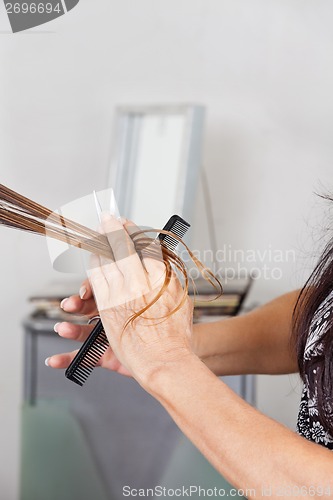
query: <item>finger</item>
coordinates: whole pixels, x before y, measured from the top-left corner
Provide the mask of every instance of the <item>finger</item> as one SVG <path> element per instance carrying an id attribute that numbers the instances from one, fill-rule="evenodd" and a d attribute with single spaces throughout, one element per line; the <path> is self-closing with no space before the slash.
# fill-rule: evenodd
<path id="1" fill-rule="evenodd" d="M 106 275 L 111 276 L 111 280 L 117 287 L 121 285 L 122 281 L 122 275 L 117 266 L 115 262 L 110 259 L 95 255 L 92 255 L 90 261 L 90 267 L 88 270 L 88 275 L 89 279 L 93 292 L 96 292 L 96 290 L 103 291 L 104 293 L 108 292 L 109 286 L 109 282 Z"/>
<path id="2" fill-rule="evenodd" d="M 95 298 L 98 310 L 102 311 L 111 307 L 120 302 L 118 296 L 120 291 L 122 290 L 123 282 L 123 277 L 116 264 L 108 259 L 103 259 L 99 256 L 93 255 L 91 259 L 91 265 L 88 274 Z"/>
<path id="3" fill-rule="evenodd" d="M 50 367 L 56 369 L 66 369 L 71 363 L 75 357 L 79 350 L 75 350 L 75 351 L 53 355 L 45 360 L 45 364 Z M 96 366 L 100 366 L 111 369 L 110 366 L 110 361 L 108 364 L 107 359 L 103 361 L 104 355 L 99 361 Z M 114 364 L 115 362 L 115 367 L 117 367 L 117 362 L 115 358 Z M 114 357 L 113 352 L 110 356 Z"/>
<path id="4" fill-rule="evenodd" d="M 57 323 L 54 327 L 55 332 L 60 336 L 64 338 L 82 342 L 86 340 L 89 335 L 94 327 L 94 325 L 81 325 L 75 324 L 68 322 L 60 322 L 62 323 Z"/>
<path id="5" fill-rule="evenodd" d="M 137 233 L 142 231 L 143 230 L 132 221 L 127 219 L 125 219 L 123 223 L 123 226 L 127 233 L 132 237 Z M 146 236 L 148 237 L 147 234 Z"/>
<path id="6" fill-rule="evenodd" d="M 137 226 L 130 220 L 125 220 L 124 227 L 132 239 L 139 255 L 146 275 L 146 282 L 150 291 L 154 289 L 159 289 L 163 284 L 165 277 L 165 267 L 162 250 L 159 239 L 154 239 L 147 233 Z M 144 289 L 143 294 L 148 292 L 147 288 Z"/>
<path id="7" fill-rule="evenodd" d="M 131 280 L 132 286 L 135 281 L 139 286 L 144 278 L 145 279 L 144 269 L 137 253 L 133 242 L 127 231 L 126 231 L 121 222 L 108 214 L 103 214 L 102 224 L 103 230 L 107 237 L 115 258 L 116 264 L 126 281 Z"/>
<path id="8" fill-rule="evenodd" d="M 108 349 L 96 366 L 99 366 L 111 370 L 116 371 L 120 374 L 130 377 L 131 375 L 125 367 L 121 365 L 113 353 L 111 349 Z M 67 369 L 71 363 L 78 352 L 77 350 L 71 352 L 53 355 L 45 360 L 45 364 L 51 368 L 58 369 Z"/>
<path id="9" fill-rule="evenodd" d="M 113 289 L 119 290 L 123 286 L 124 279 L 123 275 L 119 269 L 116 262 L 110 260 L 100 255 L 99 263 L 100 269 L 99 268 L 100 275 L 103 279 L 107 286 L 112 282 Z"/>
<path id="10" fill-rule="evenodd" d="M 79 350 L 74 350 L 76 351 L 68 352 L 70 353 L 57 354 L 50 357 L 45 360 L 45 364 L 50 367 L 52 368 L 59 369 L 64 369 L 68 367 L 76 355 L 78 351 Z"/>
<path id="11" fill-rule="evenodd" d="M 161 245 L 160 240 L 152 238 L 149 233 L 145 233 L 131 221 L 127 220 L 124 225 L 126 230 L 133 240 L 136 248 L 139 248 L 138 252 L 145 270 L 148 274 L 150 279 L 153 279 L 154 283 L 151 283 L 153 287 L 158 285 L 165 273 L 165 267 Z"/>
<path id="12" fill-rule="evenodd" d="M 132 239 L 135 238 L 135 234 L 138 233 L 142 234 L 146 239 L 150 239 L 151 241 L 155 241 L 156 232 L 157 231 L 151 230 L 155 228 L 146 227 L 148 228 L 142 228 L 138 226 L 132 221 L 128 219 L 122 219 L 123 223 L 123 226 Z"/>
<path id="13" fill-rule="evenodd" d="M 79 291 L 79 295 L 82 300 L 87 300 L 91 298 L 93 298 L 93 294 L 92 289 L 90 283 L 88 279 L 86 279 L 82 284 Z"/>
<path id="14" fill-rule="evenodd" d="M 140 251 L 140 255 L 141 259 L 143 259 L 150 256 L 158 261 L 163 263 L 163 258 L 162 251 L 160 247 L 160 240 L 153 238 L 149 234 L 145 233 L 142 229 L 135 225 L 132 221 L 126 220 L 124 227 L 127 233 L 128 233 L 132 240 L 135 248 L 139 247 Z M 140 244 L 137 243 L 140 242 Z"/>
<path id="15" fill-rule="evenodd" d="M 92 316 L 98 314 L 96 304 L 94 298 L 91 298 L 86 300 L 82 300 L 77 294 L 68 298 L 63 299 L 61 303 L 61 307 L 64 311 L 81 315 Z"/>

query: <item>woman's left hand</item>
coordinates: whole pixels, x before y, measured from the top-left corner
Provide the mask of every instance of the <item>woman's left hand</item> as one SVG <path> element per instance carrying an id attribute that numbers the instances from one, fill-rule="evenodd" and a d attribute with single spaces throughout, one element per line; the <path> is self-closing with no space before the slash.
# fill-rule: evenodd
<path id="1" fill-rule="evenodd" d="M 172 273 L 171 279 L 167 287 L 155 303 L 141 316 L 128 323 L 133 314 L 144 308 L 158 293 L 164 284 L 166 268 L 160 253 L 160 258 L 152 258 L 146 251 L 142 252 L 142 261 L 137 253 L 130 235 L 139 229 L 132 223 L 127 221 L 123 224 L 112 216 L 104 215 L 102 222 L 102 232 L 106 235 L 114 256 L 114 261 L 93 255 L 89 277 L 99 313 L 113 353 L 122 369 L 120 373 L 131 374 L 148 392 L 154 374 L 167 364 L 179 363 L 180 359 L 186 361 L 188 355 L 192 356 L 191 343 L 193 308 L 192 301 L 187 297 L 181 308 L 174 313 L 170 314 L 182 300 L 184 291 L 176 275 Z M 65 310 L 70 306 L 70 311 L 76 313 L 72 298 L 62 306 Z M 50 366 L 57 366 L 56 361 L 50 358 L 49 362 Z"/>

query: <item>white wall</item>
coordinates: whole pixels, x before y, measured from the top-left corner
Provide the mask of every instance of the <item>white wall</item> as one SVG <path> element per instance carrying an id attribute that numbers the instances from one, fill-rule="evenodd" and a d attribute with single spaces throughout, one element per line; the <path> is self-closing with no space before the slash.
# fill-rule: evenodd
<path id="1" fill-rule="evenodd" d="M 332 27 L 333 5 L 329 0 L 186 0 L 142 0 L 138 2 L 127 0 L 81 0 L 78 6 L 64 17 L 31 32 L 11 35 L 2 2 L 0 8 L 0 181 L 53 208 L 94 189 L 104 188 L 110 153 L 113 109 L 117 103 L 200 102 L 208 107 L 204 159 L 210 185 L 218 245 L 229 244 L 236 248 L 264 250 L 270 246 L 283 250 L 295 248 L 299 261 L 282 265 L 284 274 L 281 280 L 260 280 L 253 290 L 252 301 L 264 301 L 300 284 L 308 270 L 308 252 L 318 241 L 325 216 L 323 206 L 314 200 L 313 189 L 332 186 L 333 141 L 331 137 L 333 108 Z M 22 333 L 21 320 L 26 312 L 26 297 L 35 289 L 55 278 L 63 279 L 51 270 L 44 241 L 1 229 L 1 296 L 2 340 L 0 374 L 1 420 L 1 498 L 17 499 L 19 406 L 21 398 Z M 291 395 L 288 376 L 272 383 L 265 377 L 259 380 L 258 402 L 261 409 L 290 425 L 294 423 L 298 396 Z M 199 198 L 195 246 L 200 247 L 201 235 L 207 236 L 201 202 Z"/>

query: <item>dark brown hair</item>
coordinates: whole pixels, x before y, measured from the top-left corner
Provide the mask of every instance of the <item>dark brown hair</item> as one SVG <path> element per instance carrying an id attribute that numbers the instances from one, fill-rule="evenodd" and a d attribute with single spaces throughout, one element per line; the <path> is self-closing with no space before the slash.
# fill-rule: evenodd
<path id="1" fill-rule="evenodd" d="M 322 336 L 316 340 L 317 345 L 322 344 L 322 348 L 318 349 L 319 354 L 309 360 L 304 359 L 304 353 L 309 332 L 312 320 L 317 310 L 321 304 L 333 289 L 333 238 L 326 246 L 319 261 L 314 270 L 301 291 L 296 304 L 293 315 L 293 333 L 292 338 L 296 350 L 300 375 L 305 383 L 307 373 L 312 374 L 314 368 L 316 368 L 316 379 L 312 375 L 307 378 L 310 393 L 310 397 L 316 396 L 318 403 L 318 418 L 326 430 L 333 436 L 333 316 L 329 317 L 329 322 Z M 331 201 L 333 201 L 332 197 L 325 197 Z"/>

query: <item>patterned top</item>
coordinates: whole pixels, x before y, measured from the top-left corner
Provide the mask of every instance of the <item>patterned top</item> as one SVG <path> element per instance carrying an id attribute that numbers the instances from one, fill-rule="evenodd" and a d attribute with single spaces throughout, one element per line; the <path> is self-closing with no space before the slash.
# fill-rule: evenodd
<path id="1" fill-rule="evenodd" d="M 333 437 L 323 426 L 318 418 L 318 405 L 316 393 L 311 394 L 309 390 L 309 380 L 318 378 L 319 369 L 314 362 L 311 366 L 311 372 L 307 372 L 300 405 L 297 426 L 297 432 L 309 440 L 333 450 Z M 330 323 L 333 312 L 333 289 L 331 292 L 318 308 L 311 322 L 309 334 L 306 344 L 304 354 L 304 360 L 309 361 L 323 353 L 323 345 L 320 341 L 320 339 L 326 331 Z"/>

